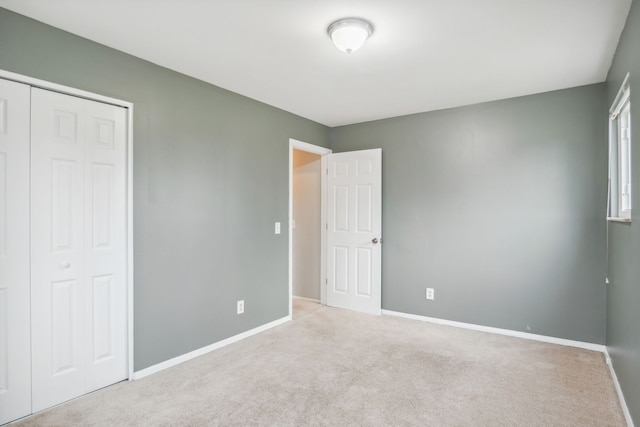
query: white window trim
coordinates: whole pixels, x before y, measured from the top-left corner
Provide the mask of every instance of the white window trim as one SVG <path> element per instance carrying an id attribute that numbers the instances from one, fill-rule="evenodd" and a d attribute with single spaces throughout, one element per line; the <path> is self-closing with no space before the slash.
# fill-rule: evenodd
<path id="1" fill-rule="evenodd" d="M 631 222 L 632 201 L 631 196 L 631 129 L 629 72 L 623 82 L 609 111 L 610 115 L 609 126 L 609 174 L 607 216 L 608 221 Z M 621 119 L 625 120 L 627 126 L 621 131 Z M 627 146 L 623 146 L 625 138 Z"/>

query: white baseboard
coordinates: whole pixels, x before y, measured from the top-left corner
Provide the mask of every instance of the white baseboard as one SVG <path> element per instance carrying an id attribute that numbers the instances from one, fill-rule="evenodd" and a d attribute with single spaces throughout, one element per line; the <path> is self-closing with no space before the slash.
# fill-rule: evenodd
<path id="1" fill-rule="evenodd" d="M 297 296 L 293 295 L 293 298 L 296 299 L 309 301 L 313 302 L 320 303 L 320 300 L 318 299 L 309 298 L 300 296 Z"/>
<path id="2" fill-rule="evenodd" d="M 282 318 L 244 332 L 215 343 L 190 352 L 141 370 L 134 372 L 132 379 L 137 380 L 161 371 L 213 351 L 275 327 L 292 320 L 292 316 L 287 316 Z"/>
<path id="3" fill-rule="evenodd" d="M 635 427 L 625 399 L 620 385 L 616 374 L 609 354 L 607 350 L 605 351 L 606 361 L 608 366 L 612 377 L 619 400 L 621 405 L 626 422 L 628 427 Z"/>
<path id="4" fill-rule="evenodd" d="M 382 310 L 382 314 L 401 317 L 421 321 L 460 328 L 520 338 L 574 347 L 601 352 L 606 354 L 606 346 L 592 343 L 571 340 L 529 333 L 485 326 L 423 316 L 387 310 Z"/>

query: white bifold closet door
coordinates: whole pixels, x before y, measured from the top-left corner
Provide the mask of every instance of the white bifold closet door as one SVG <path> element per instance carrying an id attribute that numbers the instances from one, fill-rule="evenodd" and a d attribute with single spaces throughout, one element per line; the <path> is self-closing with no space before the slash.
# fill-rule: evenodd
<path id="1" fill-rule="evenodd" d="M 32 408 L 35 412 L 124 379 L 127 375 L 126 240 L 126 170 L 126 116 L 124 108 L 33 88 L 31 98 L 31 314 Z"/>
<path id="2" fill-rule="evenodd" d="M 30 300 L 29 223 L 29 123 L 30 109 L 29 102 L 30 86 L 0 79 L 0 425 L 31 413 L 31 369 L 30 346 Z"/>

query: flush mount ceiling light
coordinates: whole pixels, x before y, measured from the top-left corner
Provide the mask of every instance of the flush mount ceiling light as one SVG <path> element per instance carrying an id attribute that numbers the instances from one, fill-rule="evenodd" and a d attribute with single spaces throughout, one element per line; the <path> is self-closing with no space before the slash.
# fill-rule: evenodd
<path id="1" fill-rule="evenodd" d="M 328 33 L 337 48 L 345 53 L 350 54 L 361 48 L 365 42 L 373 33 L 373 26 L 367 21 L 357 18 L 344 18 L 332 23 L 328 28 Z"/>

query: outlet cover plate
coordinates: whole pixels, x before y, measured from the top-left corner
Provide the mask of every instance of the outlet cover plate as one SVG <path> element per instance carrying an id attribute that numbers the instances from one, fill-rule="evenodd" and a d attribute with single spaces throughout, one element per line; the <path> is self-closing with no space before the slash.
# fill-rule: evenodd
<path id="1" fill-rule="evenodd" d="M 429 300 L 434 300 L 434 288 L 426 288 L 426 299 Z"/>

